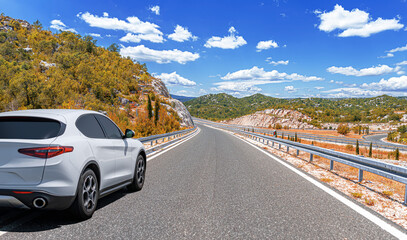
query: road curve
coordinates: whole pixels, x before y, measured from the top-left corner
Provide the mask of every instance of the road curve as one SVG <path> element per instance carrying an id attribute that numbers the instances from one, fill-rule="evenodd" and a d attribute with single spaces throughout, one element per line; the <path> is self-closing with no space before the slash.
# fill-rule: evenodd
<path id="1" fill-rule="evenodd" d="M 144 189 L 140 192 L 128 194 L 123 190 L 101 199 L 99 208 L 91 220 L 80 222 L 71 221 L 67 215 L 56 212 L 45 212 L 24 223 L 0 237 L 6 239 L 174 239 L 391 239 L 395 238 L 371 222 L 290 170 L 246 143 L 222 131 L 200 126 L 202 131 L 198 135 L 186 142 L 148 162 L 147 177 Z M 1 215 L 11 209 L 0 209 L 0 232 L 1 230 Z"/>

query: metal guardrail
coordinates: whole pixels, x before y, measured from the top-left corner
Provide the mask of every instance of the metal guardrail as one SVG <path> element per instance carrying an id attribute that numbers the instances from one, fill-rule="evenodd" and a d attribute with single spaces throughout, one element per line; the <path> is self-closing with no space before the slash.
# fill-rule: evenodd
<path id="1" fill-rule="evenodd" d="M 344 144 L 348 144 L 355 145 L 357 140 L 357 139 L 350 139 L 345 137 L 325 136 L 318 135 L 314 134 L 301 133 L 297 133 L 297 137 L 304 139 L 318 141 L 337 143 Z M 358 139 L 359 144 L 361 146 L 365 147 L 369 147 L 371 142 L 375 148 L 380 148 L 390 150 L 394 150 L 398 147 L 400 151 L 407 151 L 407 146 L 397 146 L 390 144 L 382 143 L 378 143 L 374 141 L 370 141 L 362 139 Z M 218 124 L 228 126 L 232 126 L 241 129 L 253 129 L 257 132 L 262 133 L 272 134 L 275 130 L 269 130 L 252 126 L 232 125 L 216 123 Z M 295 134 L 295 132 L 277 130 L 277 135 L 281 136 L 283 132 L 285 136 L 293 137 Z M 201 119 L 196 119 L 196 121 L 211 123 L 210 121 Z"/>
<path id="2" fill-rule="evenodd" d="M 146 137 L 138 138 L 139 141 L 144 144 L 150 142 L 151 147 L 155 142 L 157 145 L 159 140 L 162 140 L 162 143 L 167 137 L 168 142 L 165 144 L 160 145 L 159 147 L 155 147 L 151 149 L 147 149 L 147 154 L 162 148 L 172 143 L 173 141 L 182 139 L 182 136 L 194 132 L 197 128 L 195 125 L 194 128 L 168 133 L 156 135 L 154 135 Z M 172 141 L 170 140 L 173 139 Z"/>
<path id="3" fill-rule="evenodd" d="M 288 153 L 290 148 L 297 150 L 296 154 L 299 155 L 299 151 L 308 152 L 310 155 L 309 161 L 312 162 L 314 155 L 322 157 L 330 160 L 330 170 L 333 170 L 334 162 L 338 162 L 359 169 L 359 174 L 358 179 L 360 183 L 363 179 L 363 172 L 365 171 L 405 184 L 407 183 L 407 168 L 374 160 L 366 157 L 353 155 L 319 147 L 300 143 L 261 134 L 244 131 L 240 129 L 212 123 L 210 124 L 220 128 L 238 133 L 270 146 L 274 147 L 277 143 L 280 150 L 282 145 L 285 145 Z M 404 204 L 407 205 L 407 185 L 406 185 L 405 189 Z"/>

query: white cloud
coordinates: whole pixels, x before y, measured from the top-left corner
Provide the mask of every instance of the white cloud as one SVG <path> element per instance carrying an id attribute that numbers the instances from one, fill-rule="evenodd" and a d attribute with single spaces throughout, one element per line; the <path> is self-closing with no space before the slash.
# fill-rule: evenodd
<path id="1" fill-rule="evenodd" d="M 154 13 L 154 14 L 159 15 L 160 15 L 160 6 L 156 5 L 157 6 L 153 6 L 148 9 Z"/>
<path id="2" fill-rule="evenodd" d="M 388 53 L 384 56 L 380 56 L 377 58 L 389 58 L 394 57 L 394 54 L 390 53 Z"/>
<path id="3" fill-rule="evenodd" d="M 101 35 L 97 33 L 89 33 L 90 36 L 95 37 L 101 38 Z"/>
<path id="4" fill-rule="evenodd" d="M 396 52 L 407 51 L 407 43 L 406 46 L 400 47 L 395 48 L 388 51 L 388 52 L 392 53 Z"/>
<path id="5" fill-rule="evenodd" d="M 407 91 L 407 76 L 402 76 L 398 77 L 393 77 L 387 80 L 383 79 L 382 78 L 379 82 L 365 83 L 360 86 L 363 88 L 372 89 L 376 90 L 387 91 Z"/>
<path id="6" fill-rule="evenodd" d="M 356 88 L 336 88 L 338 89 L 334 89 L 323 91 L 323 93 L 327 93 L 328 98 L 329 97 L 336 98 L 341 98 L 360 97 L 371 97 L 385 94 L 384 92 L 380 91 L 371 90 Z"/>
<path id="7" fill-rule="evenodd" d="M 350 11 L 346 10 L 340 5 L 336 4 L 333 11 L 327 12 L 319 12 L 315 11 L 321 22 L 318 27 L 322 31 L 331 32 L 337 29 L 340 30 L 344 30 L 337 36 L 342 37 L 352 37 L 350 36 L 368 37 L 373 34 L 388 30 L 398 30 L 404 27 L 404 24 L 399 23 L 399 19 L 394 18 L 392 19 L 385 19 L 379 18 L 374 21 L 370 18 L 369 13 L 358 9 L 357 8 Z"/>
<path id="8" fill-rule="evenodd" d="M 400 66 L 407 65 L 407 61 L 403 61 L 398 63 L 395 65 Z"/>
<path id="9" fill-rule="evenodd" d="M 167 85 L 171 86 L 171 85 L 190 86 L 195 86 L 196 84 L 196 82 L 190 80 L 178 75 L 175 71 L 171 73 L 161 73 L 160 75 L 156 75 L 155 77 L 160 79 Z"/>
<path id="10" fill-rule="evenodd" d="M 141 21 L 139 18 L 133 16 L 125 19 L 128 21 L 120 20 L 117 18 L 112 18 L 108 16 L 110 15 L 104 13 L 102 17 L 87 12 L 77 14 L 78 17 L 88 23 L 90 27 L 95 27 L 112 30 L 121 30 L 138 35 L 132 35 L 138 37 L 133 37 L 142 40 L 146 39 L 147 40 L 152 39 L 156 42 L 164 42 L 163 33 L 159 30 L 159 26 L 153 23 Z M 129 41 L 132 37 L 126 35 L 125 39 Z"/>
<path id="11" fill-rule="evenodd" d="M 327 71 L 331 73 L 335 73 L 344 75 L 349 76 L 359 76 L 357 77 L 364 76 L 376 76 L 390 73 L 399 71 L 401 67 L 397 67 L 393 68 L 386 65 L 379 65 L 379 66 L 368 68 L 366 68 L 358 70 L 350 66 L 348 67 L 336 67 L 334 66 L 327 68 Z"/>
<path id="12" fill-rule="evenodd" d="M 291 81 L 297 81 L 295 80 L 304 81 L 315 81 L 322 80 L 324 79 L 319 77 L 313 76 L 309 77 L 305 76 L 295 73 L 289 74 L 285 73 L 281 73 L 275 70 L 269 71 L 271 72 L 266 72 L 263 68 L 259 68 L 255 66 L 250 69 L 247 69 L 241 70 L 231 73 L 226 74 L 225 76 L 220 79 L 225 80 L 257 80 L 276 81 L 280 80 Z"/>
<path id="13" fill-rule="evenodd" d="M 267 62 L 270 64 L 275 66 L 280 65 L 287 65 L 289 64 L 289 60 L 285 60 L 284 62 L 284 60 L 274 61 L 271 60 L 271 57 L 269 57 L 266 59 L 266 63 Z"/>
<path id="14" fill-rule="evenodd" d="M 399 24 L 399 19 L 385 19 L 379 18 L 375 21 L 373 21 L 368 23 L 361 28 L 353 28 L 347 29 L 338 35 L 340 37 L 348 37 L 355 36 L 364 37 L 368 37 L 373 34 L 388 30 L 398 30 L 404 27 L 404 25 L 400 23 Z"/>
<path id="15" fill-rule="evenodd" d="M 320 86 L 315 86 L 317 87 L 313 87 L 318 90 L 324 89 L 324 87 Z"/>
<path id="16" fill-rule="evenodd" d="M 121 38 L 120 37 L 120 41 L 130 43 L 128 42 L 138 43 L 142 40 L 151 41 L 149 42 L 158 43 L 162 43 L 164 40 L 162 36 L 163 35 L 151 34 L 137 34 L 127 33 L 126 35 Z"/>
<path id="17" fill-rule="evenodd" d="M 263 90 L 260 88 L 255 86 L 257 82 L 249 81 L 240 81 L 236 82 L 230 81 L 232 82 L 222 82 L 216 83 L 214 84 L 218 87 L 211 88 L 212 91 L 225 92 L 231 93 L 231 94 L 235 96 L 239 96 L 243 94 L 248 95 L 260 92 Z"/>
<path id="18" fill-rule="evenodd" d="M 75 33 L 77 33 L 77 31 L 73 28 L 69 28 L 60 20 L 55 19 L 50 22 L 51 24 L 50 28 L 55 29 L 61 31 L 67 31 Z"/>
<path id="19" fill-rule="evenodd" d="M 109 15 L 107 12 L 103 12 L 103 16 L 106 17 L 110 16 Z"/>
<path id="20" fill-rule="evenodd" d="M 286 91 L 290 93 L 296 92 L 297 90 L 298 89 L 294 88 L 294 86 L 285 86 L 284 91 Z"/>
<path id="21" fill-rule="evenodd" d="M 232 25 L 229 30 L 229 34 L 228 36 L 222 37 L 213 36 L 203 45 L 207 48 L 210 48 L 215 47 L 225 49 L 235 49 L 246 44 L 248 44 L 247 43 L 242 36 L 235 36 L 236 30 Z"/>
<path id="22" fill-rule="evenodd" d="M 196 41 L 197 39 L 197 37 L 192 35 L 192 34 L 188 29 L 183 27 L 179 25 L 178 24 L 174 30 L 174 33 L 170 34 L 168 37 L 168 38 L 178 42 L 182 42 L 192 39 L 190 40 Z"/>
<path id="23" fill-rule="evenodd" d="M 227 92 L 235 96 L 243 96 L 261 92 L 262 90 L 258 85 L 272 84 L 295 81 L 295 80 L 306 81 L 310 81 L 323 80 L 322 78 L 311 76 L 313 77 L 308 77 L 295 73 L 291 74 L 283 73 L 279 73 L 278 71 L 274 70 L 270 72 L 266 72 L 263 68 L 258 68 L 256 66 L 250 69 L 241 70 L 231 73 L 226 74 L 225 76 L 220 79 L 225 81 L 215 83 L 215 87 L 210 89 L 213 91 L 223 92 Z"/>
<path id="24" fill-rule="evenodd" d="M 257 48 L 257 52 L 261 52 L 260 51 L 272 48 L 277 48 L 278 46 L 278 45 L 275 41 L 271 40 L 267 40 L 269 41 L 259 41 L 256 47 Z"/>
<path id="25" fill-rule="evenodd" d="M 125 57 L 130 57 L 137 61 L 153 61 L 161 64 L 166 63 L 177 62 L 181 64 L 184 64 L 189 61 L 194 61 L 201 56 L 197 53 L 193 53 L 186 51 L 181 51 L 177 49 L 171 50 L 155 50 L 147 48 L 143 44 L 135 47 L 124 47 L 120 49 L 120 54 Z"/>

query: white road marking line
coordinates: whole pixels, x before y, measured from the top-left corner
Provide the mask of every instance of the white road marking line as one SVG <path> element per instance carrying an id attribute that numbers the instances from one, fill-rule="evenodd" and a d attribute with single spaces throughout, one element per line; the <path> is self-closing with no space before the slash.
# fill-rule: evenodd
<path id="1" fill-rule="evenodd" d="M 212 128 L 226 132 L 231 135 L 245 142 L 258 150 L 262 152 L 277 162 L 281 164 L 297 174 L 316 186 L 330 195 L 341 202 L 361 215 L 375 224 L 395 237 L 399 239 L 407 239 L 407 235 L 401 231 L 394 227 L 389 224 L 365 209 L 359 206 L 350 200 L 338 193 L 314 179 L 292 166 L 280 159 L 268 152 L 260 148 L 252 143 L 245 140 L 234 135 L 229 132 L 213 127 Z"/>
<path id="2" fill-rule="evenodd" d="M 42 214 L 44 212 L 34 212 L 34 213 L 26 215 L 25 217 L 21 218 L 14 222 L 10 224 L 0 228 L 0 237 L 5 234 L 30 221 Z"/>
<path id="3" fill-rule="evenodd" d="M 159 156 L 172 149 L 189 140 L 197 135 L 201 130 L 199 127 L 197 132 L 196 132 L 192 135 L 184 139 L 179 142 L 174 143 L 172 146 L 170 144 L 169 147 L 162 151 L 150 157 L 147 157 L 147 161 L 149 161 Z"/>

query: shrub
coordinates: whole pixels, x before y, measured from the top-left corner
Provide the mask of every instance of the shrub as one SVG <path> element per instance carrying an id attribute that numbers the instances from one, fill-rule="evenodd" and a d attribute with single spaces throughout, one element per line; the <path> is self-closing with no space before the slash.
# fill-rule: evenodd
<path id="1" fill-rule="evenodd" d="M 382 194 L 388 197 L 392 196 L 393 194 L 393 192 L 391 191 L 383 191 Z"/>
<path id="2" fill-rule="evenodd" d="M 346 144 L 346 150 L 351 151 L 353 151 L 354 148 L 353 145 L 348 144 L 347 146 Z"/>
<path id="3" fill-rule="evenodd" d="M 352 192 L 351 195 L 355 198 L 360 198 L 364 195 L 362 193 L 354 192 Z"/>
<path id="4" fill-rule="evenodd" d="M 349 129 L 348 125 L 344 124 L 340 124 L 338 127 L 337 132 L 340 134 L 345 135 L 349 133 L 350 131 L 350 127 Z"/>
<path id="5" fill-rule="evenodd" d="M 365 204 L 369 206 L 374 206 L 375 205 L 375 201 L 374 200 L 369 198 L 365 198 Z"/>
<path id="6" fill-rule="evenodd" d="M 326 183 L 329 183 L 333 181 L 332 179 L 328 178 L 321 178 L 320 180 Z"/>

